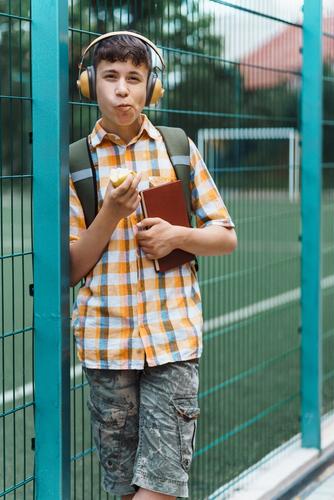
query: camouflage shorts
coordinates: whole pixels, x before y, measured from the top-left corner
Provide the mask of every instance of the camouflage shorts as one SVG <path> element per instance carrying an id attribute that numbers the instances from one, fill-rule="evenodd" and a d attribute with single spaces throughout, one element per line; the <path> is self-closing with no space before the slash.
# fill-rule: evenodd
<path id="1" fill-rule="evenodd" d="M 197 420 L 199 413 L 197 396 L 198 390 L 198 360 L 190 360 L 153 367 L 145 366 L 144 370 L 111 370 L 85 369 L 90 387 L 90 397 L 87 403 L 91 413 L 94 438 L 100 462 L 104 471 L 103 486 L 106 491 L 118 495 L 126 495 L 135 492 L 139 487 L 178 497 L 188 497 L 188 475 L 194 449 Z"/>

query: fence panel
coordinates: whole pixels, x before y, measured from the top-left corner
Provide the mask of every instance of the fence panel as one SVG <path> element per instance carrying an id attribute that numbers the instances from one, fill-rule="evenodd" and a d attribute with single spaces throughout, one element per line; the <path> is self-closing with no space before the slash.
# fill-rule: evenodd
<path id="1" fill-rule="evenodd" d="M 0 497 L 11 498 L 33 498 L 34 484 L 34 458 L 32 448 L 32 439 L 34 435 L 33 378 L 33 356 L 32 299 L 29 294 L 29 286 L 32 282 L 32 215 L 31 100 L 30 41 L 31 13 L 29 1 L 14 2 L 9 0 L 0 2 L 0 152 L 0 326 Z"/>
<path id="2" fill-rule="evenodd" d="M 334 189 L 334 154 L 331 145 L 334 128 L 334 74 L 333 70 L 334 50 L 334 8 L 329 4 L 324 7 L 323 24 L 323 55 L 324 65 L 323 88 L 323 108 L 324 112 L 323 121 L 323 179 L 322 202 L 322 225 L 323 229 L 322 246 L 322 256 L 323 272 L 322 289 L 323 311 L 322 317 L 323 323 L 323 404 L 322 411 L 324 415 L 333 412 L 334 406 L 333 396 L 334 392 L 334 318 L 333 305 L 334 283 L 334 227 L 333 223 Z"/>
<path id="3" fill-rule="evenodd" d="M 202 425 L 196 452 L 198 459 L 193 470 L 193 498 L 203 498 L 208 492 L 227 495 L 233 479 L 295 435 L 299 427 L 299 321 L 300 252 L 299 157 L 298 137 L 300 128 L 299 109 L 301 59 L 300 55 L 301 29 L 298 7 L 293 11 L 282 7 L 281 2 L 251 2 L 226 2 L 215 2 L 216 23 L 225 43 L 224 59 L 220 64 L 227 75 L 221 77 L 219 106 L 221 114 L 207 127 L 232 129 L 219 141 L 213 129 L 211 144 L 208 138 L 205 157 L 236 223 L 239 242 L 237 252 L 230 257 L 216 258 L 203 261 L 201 276 L 205 318 L 201 400 L 202 408 Z M 218 487 L 228 483 L 226 489 Z M 228 75 L 232 79 L 229 88 Z"/>

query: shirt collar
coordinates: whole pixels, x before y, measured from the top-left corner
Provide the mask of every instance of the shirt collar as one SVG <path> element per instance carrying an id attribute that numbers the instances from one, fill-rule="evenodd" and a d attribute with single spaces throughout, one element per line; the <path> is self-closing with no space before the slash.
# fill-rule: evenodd
<path id="1" fill-rule="evenodd" d="M 126 145 L 124 141 L 118 135 L 113 133 L 108 133 L 101 125 L 102 117 L 96 123 L 92 131 L 91 136 L 91 143 L 93 147 L 99 146 L 103 141 L 106 138 L 111 142 L 118 145 Z M 128 144 L 136 143 L 145 132 L 146 134 L 153 139 L 157 139 L 160 135 L 159 131 L 157 130 L 145 114 L 141 114 L 142 120 L 142 124 L 138 133 Z"/>

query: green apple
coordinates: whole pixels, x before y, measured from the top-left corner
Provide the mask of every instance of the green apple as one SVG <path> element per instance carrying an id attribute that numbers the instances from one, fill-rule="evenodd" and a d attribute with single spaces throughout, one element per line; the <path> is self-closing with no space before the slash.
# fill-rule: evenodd
<path id="1" fill-rule="evenodd" d="M 110 180 L 115 188 L 121 185 L 130 174 L 134 176 L 137 174 L 133 171 L 126 168 L 116 168 L 111 172 L 110 176 Z"/>

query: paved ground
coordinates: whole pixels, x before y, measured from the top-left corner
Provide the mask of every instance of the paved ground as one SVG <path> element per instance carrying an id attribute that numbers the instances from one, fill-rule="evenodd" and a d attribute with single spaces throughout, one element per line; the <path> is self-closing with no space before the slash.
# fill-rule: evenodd
<path id="1" fill-rule="evenodd" d="M 321 472 L 317 478 L 316 478 L 296 496 L 292 499 L 295 500 L 334 500 L 334 464 L 332 463 L 328 468 Z"/>

